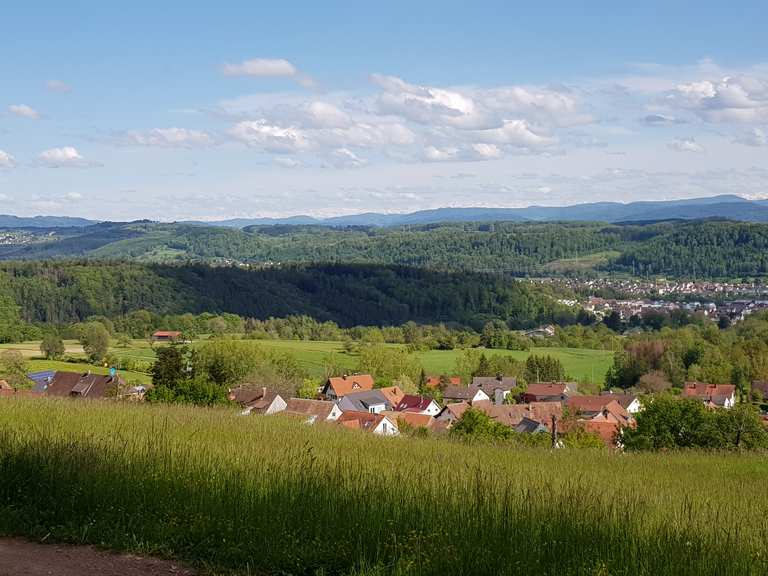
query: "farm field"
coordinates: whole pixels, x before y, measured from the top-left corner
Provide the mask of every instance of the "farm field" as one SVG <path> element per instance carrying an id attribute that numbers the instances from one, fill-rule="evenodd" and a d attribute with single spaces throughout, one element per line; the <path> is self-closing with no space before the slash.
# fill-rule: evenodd
<path id="1" fill-rule="evenodd" d="M 117 550 L 188 560 L 208 573 L 258 574 L 437 575 L 451 574 L 506 575 L 518 574 L 643 575 L 756 575 L 768 572 L 768 535 L 764 520 L 768 507 L 760 497 L 768 468 L 763 455 L 686 453 L 616 455 L 600 450 L 550 450 L 458 443 L 446 439 L 384 438 L 330 426 L 309 427 L 284 417 L 241 417 L 231 410 L 58 400 L 5 399 L 0 428 L 0 535 L 22 535 L 54 542 L 89 543 Z"/>
<path id="2" fill-rule="evenodd" d="M 549 355 L 560 359 L 569 375 L 577 380 L 602 383 L 613 359 L 613 353 L 609 351 L 568 348 L 540 347 L 529 351 L 485 350 L 487 354 L 509 355 L 523 362 L 530 354 Z M 338 363 L 350 369 L 356 367 L 357 357 L 345 351 L 341 342 L 328 341 L 268 340 L 259 340 L 259 344 L 264 348 L 292 354 L 312 377 L 324 376 L 324 363 L 330 354 L 334 354 Z M 93 367 L 86 364 L 82 348 L 76 341 L 65 341 L 67 355 L 83 359 L 82 364 L 56 363 L 40 359 L 39 342 L 28 342 L 20 344 L 0 345 L 0 349 L 18 349 L 29 359 L 30 370 L 60 369 L 105 371 L 105 367 Z M 426 372 L 432 374 L 450 374 L 463 350 L 431 350 L 416 353 Z M 146 340 L 133 340 L 128 348 L 113 346 L 110 350 L 122 363 L 127 360 L 154 361 L 155 353 Z M 124 376 L 137 383 L 145 383 L 149 380 L 147 374 L 125 371 Z"/>

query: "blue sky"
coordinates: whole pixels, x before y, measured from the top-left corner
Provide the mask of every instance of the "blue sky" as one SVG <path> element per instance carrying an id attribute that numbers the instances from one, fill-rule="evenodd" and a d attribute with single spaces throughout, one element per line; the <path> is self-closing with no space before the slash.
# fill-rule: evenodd
<path id="1" fill-rule="evenodd" d="M 616 2 L 542 2 L 517 6 L 510 2 L 228 2 L 204 3 L 174 2 L 31 2 L 3 6 L 0 26 L 0 212 L 21 214 L 68 214 L 104 219 L 207 219 L 298 214 L 331 215 L 370 211 L 406 211 L 443 206 L 503 206 L 690 197 L 729 193 L 753 197 L 768 197 L 768 57 L 764 29 L 768 8 L 760 2 L 645 2 L 623 8 Z"/>

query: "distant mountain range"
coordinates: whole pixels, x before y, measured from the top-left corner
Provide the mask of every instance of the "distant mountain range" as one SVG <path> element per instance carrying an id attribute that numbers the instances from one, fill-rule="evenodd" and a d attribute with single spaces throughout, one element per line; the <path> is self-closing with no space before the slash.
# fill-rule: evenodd
<path id="1" fill-rule="evenodd" d="M 299 215 L 283 218 L 244 218 L 216 221 L 190 221 L 185 224 L 243 229 L 253 226 L 290 225 L 315 225 L 335 227 L 358 226 L 372 226 L 387 227 L 409 225 L 420 225 L 444 222 L 523 221 L 597 221 L 614 223 L 623 222 L 637 222 L 682 219 L 722 218 L 751 222 L 768 222 L 768 200 L 750 200 L 734 195 L 722 195 L 712 197 L 663 201 L 644 201 L 627 203 L 613 202 L 590 203 L 559 207 L 533 206 L 522 208 L 486 208 L 478 207 L 456 208 L 442 208 L 405 213 L 388 214 L 382 213 L 367 213 L 321 219 L 303 215 Z M 30 218 L 0 215 L 0 228 L 60 228 L 89 226 L 98 222 L 80 218 L 40 216 Z"/>
<path id="2" fill-rule="evenodd" d="M 321 219 L 300 215 L 287 218 L 269 218 L 239 219 L 210 222 L 197 222 L 194 224 L 238 228 L 253 226 L 286 225 L 320 225 L 337 227 L 352 226 L 377 226 L 386 227 L 408 225 L 419 225 L 446 222 L 513 221 L 572 221 L 633 222 L 678 219 L 724 218 L 741 221 L 768 222 L 768 200 L 753 201 L 734 195 L 722 195 L 713 197 L 665 201 L 645 201 L 628 203 L 612 202 L 591 203 L 560 207 L 531 206 L 523 208 L 484 208 L 478 207 L 456 208 L 442 208 L 397 214 L 367 213 Z"/>

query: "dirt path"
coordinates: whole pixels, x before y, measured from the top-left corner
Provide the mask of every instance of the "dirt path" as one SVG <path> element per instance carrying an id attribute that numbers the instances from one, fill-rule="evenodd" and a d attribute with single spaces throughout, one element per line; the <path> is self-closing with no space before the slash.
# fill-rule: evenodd
<path id="1" fill-rule="evenodd" d="M 0 576 L 193 576 L 194 572 L 176 563 L 161 560 L 144 558 L 128 555 L 119 555 L 99 551 L 91 547 L 81 546 L 64 546 L 52 544 L 40 544 L 18 539 L 10 539 L 0 538 Z"/>

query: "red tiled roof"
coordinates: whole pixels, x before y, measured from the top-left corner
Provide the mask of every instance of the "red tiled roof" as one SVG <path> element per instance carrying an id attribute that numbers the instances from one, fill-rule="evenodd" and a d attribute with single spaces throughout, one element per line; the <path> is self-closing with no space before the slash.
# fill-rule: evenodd
<path id="1" fill-rule="evenodd" d="M 705 400 L 715 397 L 729 397 L 735 393 L 735 385 L 721 385 L 709 384 L 698 382 L 686 382 L 683 391 L 683 396 L 688 397 L 696 397 Z"/>
<path id="2" fill-rule="evenodd" d="M 340 398 L 352 392 L 373 390 L 374 386 L 374 381 L 372 375 L 363 374 L 358 375 L 353 375 L 329 378 L 326 386 L 330 386 L 333 390 L 336 396 Z"/>
<path id="3" fill-rule="evenodd" d="M 438 376 L 428 376 L 426 380 L 426 386 L 430 388 L 438 388 L 441 384 L 441 378 Z M 450 376 L 448 384 L 455 386 L 461 386 L 461 378 L 457 376 Z"/>
<path id="4" fill-rule="evenodd" d="M 433 399 L 427 396 L 409 395 L 405 395 L 396 406 L 395 410 L 400 411 L 423 411 L 427 409 L 433 401 Z"/>

